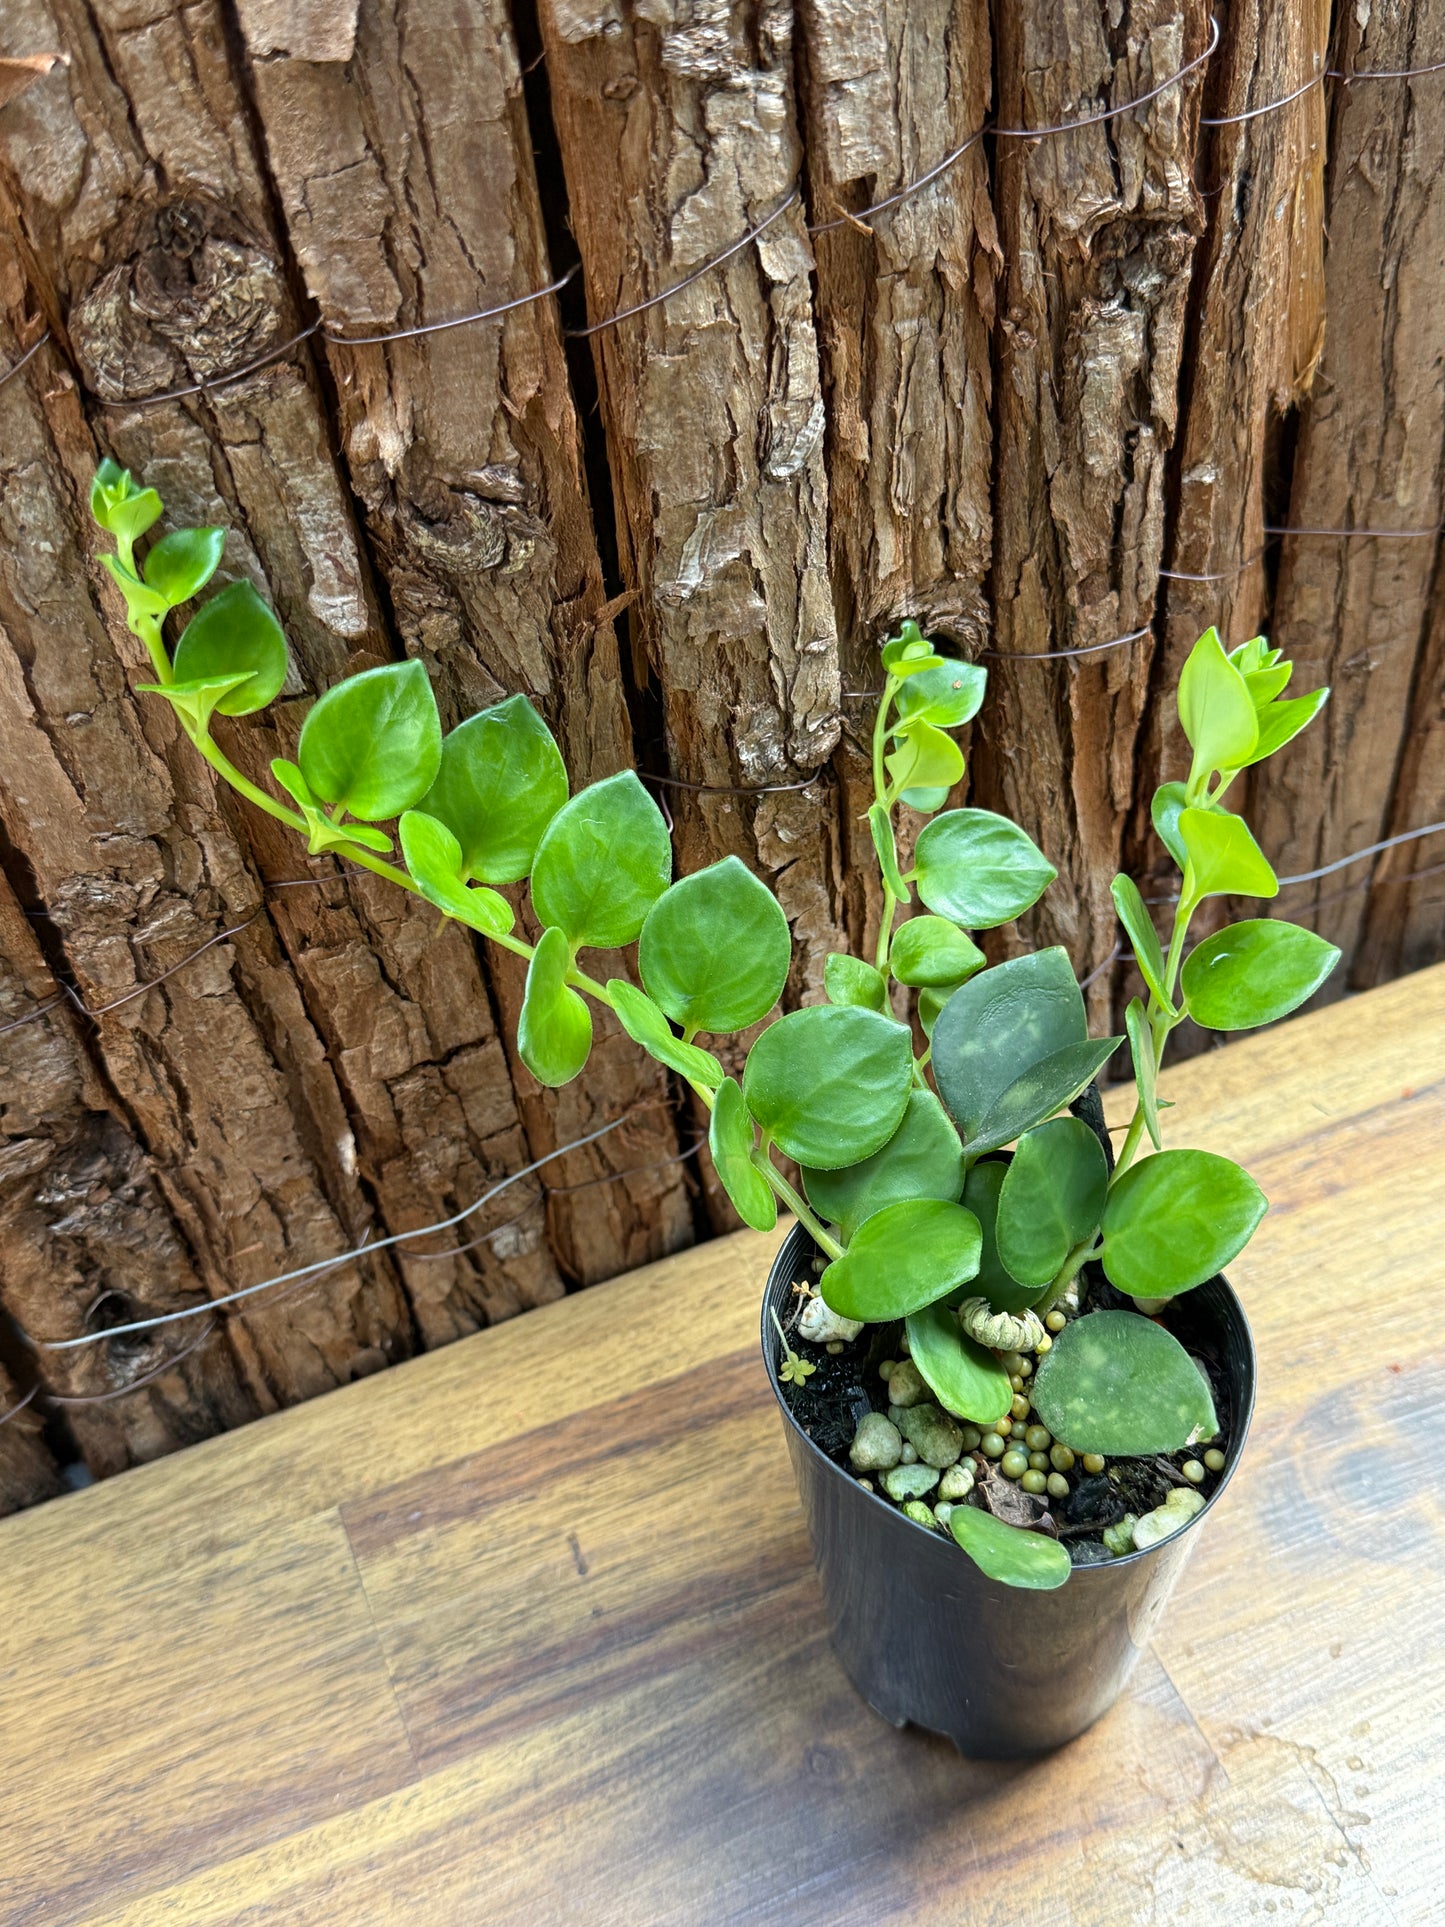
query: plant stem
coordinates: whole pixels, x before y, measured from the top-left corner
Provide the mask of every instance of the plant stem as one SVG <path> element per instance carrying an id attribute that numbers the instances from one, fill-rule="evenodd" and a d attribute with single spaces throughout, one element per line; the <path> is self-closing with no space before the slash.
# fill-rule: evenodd
<path id="1" fill-rule="evenodd" d="M 891 830 L 892 802 L 886 776 L 884 759 L 887 739 L 887 726 L 898 683 L 892 675 L 887 675 L 874 726 L 872 744 L 872 766 L 875 802 L 888 810 Z M 880 857 L 879 866 L 883 884 L 883 897 L 876 954 L 876 969 L 886 977 L 893 924 L 899 901 L 887 876 L 882 874 L 882 862 Z"/>
<path id="2" fill-rule="evenodd" d="M 755 1148 L 751 1155 L 751 1161 L 768 1183 L 776 1195 L 808 1230 L 820 1247 L 834 1260 L 844 1257 L 844 1249 L 819 1220 L 805 1201 L 763 1150 Z"/>
<path id="3" fill-rule="evenodd" d="M 1085 1262 L 1095 1255 L 1101 1244 L 1096 1232 L 1088 1236 L 1070 1251 L 1062 1267 L 1041 1298 L 1031 1307 L 1040 1318 L 1044 1317 L 1064 1294 Z"/>
<path id="4" fill-rule="evenodd" d="M 159 620 L 152 616 L 136 615 L 131 624 L 133 630 L 144 643 L 151 657 L 159 682 L 167 686 L 174 681 L 173 668 L 161 634 L 161 626 Z M 128 556 L 122 555 L 127 567 L 134 567 Z"/>
<path id="5" fill-rule="evenodd" d="M 1171 1007 L 1174 1002 L 1184 943 L 1190 921 L 1199 899 L 1182 895 L 1176 907 L 1165 971 L 1164 987 Z M 1156 1080 L 1170 1033 L 1182 1019 L 1182 1015 L 1163 1005 L 1151 990 L 1146 1011 L 1150 1028 L 1150 1048 Z M 1147 1124 L 1142 1101 L 1137 1103 L 1109 1180 L 1111 1190 L 1130 1167 L 1138 1151 Z"/>

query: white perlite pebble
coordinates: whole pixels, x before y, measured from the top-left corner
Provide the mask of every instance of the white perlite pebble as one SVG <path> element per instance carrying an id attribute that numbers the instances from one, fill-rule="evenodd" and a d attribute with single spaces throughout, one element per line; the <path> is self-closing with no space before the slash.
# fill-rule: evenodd
<path id="1" fill-rule="evenodd" d="M 848 1319 L 833 1312 L 820 1296 L 810 1296 L 801 1311 L 797 1324 L 797 1334 L 811 1343 L 852 1342 L 863 1330 L 863 1321 Z"/>
<path id="2" fill-rule="evenodd" d="M 1135 1550 L 1145 1550 L 1179 1530 L 1205 1506 L 1203 1495 L 1190 1487 L 1174 1488 L 1165 1503 L 1139 1519 L 1133 1529 Z"/>

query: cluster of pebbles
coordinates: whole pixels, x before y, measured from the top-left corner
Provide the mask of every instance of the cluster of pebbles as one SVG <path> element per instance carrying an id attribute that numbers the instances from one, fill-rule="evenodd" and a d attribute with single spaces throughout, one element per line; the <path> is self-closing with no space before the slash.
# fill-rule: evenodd
<path id="1" fill-rule="evenodd" d="M 1101 1563 L 1156 1544 L 1200 1511 L 1226 1457 L 1217 1447 L 1183 1460 L 1120 1461 L 1111 1472 L 1103 1456 L 1076 1453 L 1053 1437 L 1034 1412 L 1027 1388 L 1034 1360 L 1019 1351 L 1003 1355 L 1014 1393 L 1009 1413 L 988 1429 L 961 1422 L 938 1405 L 901 1338 L 902 1356 L 878 1364 L 888 1399 L 887 1411 L 870 1410 L 859 1420 L 847 1458 L 862 1487 L 881 1492 L 917 1524 L 946 1531 L 956 1505 L 979 1504 L 1012 1523 L 1054 1531 L 1067 1543 L 1074 1564 Z M 1063 1315 L 1053 1314 L 1048 1323 L 1062 1330 Z M 1048 1350 L 1053 1339 L 1046 1334 L 1039 1349 Z"/>

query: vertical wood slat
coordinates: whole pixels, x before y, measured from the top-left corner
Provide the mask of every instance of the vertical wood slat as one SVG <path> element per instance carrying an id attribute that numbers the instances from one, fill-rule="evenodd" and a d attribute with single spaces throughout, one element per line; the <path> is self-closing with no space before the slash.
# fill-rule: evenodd
<path id="1" fill-rule="evenodd" d="M 1202 79 L 1197 71 L 1135 113 L 1036 143 L 1000 139 L 997 194 L 1005 261 L 1000 317 L 993 595 L 997 662 L 975 763 L 981 799 L 1024 824 L 1058 864 L 1061 876 L 1029 923 L 1036 940 L 1064 943 L 1081 975 L 1108 956 L 1117 934 L 1109 883 L 1118 869 L 1136 785 L 1136 745 L 1146 688 L 1149 636 L 1077 661 L 1025 664 L 1028 654 L 1098 646 L 1148 625 L 1154 609 L 1164 532 L 1167 466 L 1177 434 L 1177 399 L 1191 268 L 1202 213 L 1191 180 Z M 1092 0 L 1061 7 L 1048 0 L 1040 6 L 997 10 L 1000 120 L 1005 127 L 1046 126 L 1098 112 L 1147 92 L 1202 52 L 1210 32 L 1206 7 L 1163 1 L 1129 10 L 1127 25 L 1108 30 Z M 1109 994 L 1103 980 L 1091 996 L 1101 1017 Z"/>
<path id="2" fill-rule="evenodd" d="M 449 725 L 516 690 L 529 695 L 555 726 L 576 786 L 633 765 L 631 731 L 580 464 L 580 443 L 553 299 L 521 306 L 503 318 L 377 346 L 326 346 L 350 482 L 365 513 L 368 543 L 404 646 L 426 663 Z M 241 0 L 239 12 L 267 155 L 296 257 L 321 315 L 354 336 L 429 324 L 516 300 L 551 280 L 513 34 L 502 0 L 476 7 L 435 0 L 403 7 L 384 0 L 312 14 Z M 533 1157 L 635 1107 L 637 1122 L 547 1173 L 558 1186 L 664 1161 L 678 1149 L 664 1074 L 605 1019 L 587 1072 L 563 1093 L 544 1093 L 513 1054 L 509 1058 Z M 551 1211 L 551 1245 L 573 1277 L 603 1277 L 674 1250 L 692 1234 L 684 1173 L 666 1165 L 619 1183 L 555 1196 Z M 493 950 L 487 968 L 511 1038 L 525 977 L 518 961 Z M 627 967 L 613 957 L 597 963 L 605 976 Z M 439 1215 L 419 1196 L 417 1222 Z M 536 1216 L 524 1236 L 534 1244 L 544 1220 Z M 507 1082 L 500 1058 L 488 1075 Z"/>
<path id="3" fill-rule="evenodd" d="M 625 576 L 639 596 L 629 616 L 638 671 L 654 679 L 671 774 L 687 783 L 753 788 L 795 782 L 824 766 L 838 740 L 840 692 L 836 627 L 827 569 L 823 409 L 809 279 L 812 259 L 799 206 L 790 207 L 741 253 L 664 301 L 594 337 Z M 736 0 L 699 14 L 626 11 L 613 0 L 542 0 L 541 15 L 555 119 L 594 320 L 647 300 L 744 236 L 798 186 L 801 155 L 792 80 L 792 7 Z M 681 790 L 670 797 L 684 872 L 736 853 L 769 876 L 789 917 L 800 952 L 792 992 L 820 991 L 824 956 L 841 938 L 836 816 L 826 779 L 805 791 L 747 799 Z"/>
<path id="4" fill-rule="evenodd" d="M 1327 325 L 1320 371 L 1304 404 L 1286 518 L 1291 527 L 1434 530 L 1445 516 L 1445 386 L 1440 325 L 1440 264 L 1445 261 L 1445 117 L 1438 74 L 1413 82 L 1335 85 L 1331 103 L 1324 300 Z M 1250 800 L 1263 843 L 1284 874 L 1313 870 L 1390 834 L 1441 818 L 1438 764 L 1424 750 L 1439 701 L 1439 668 L 1428 662 L 1431 592 L 1438 561 L 1436 540 L 1303 537 L 1284 541 L 1271 636 L 1295 662 L 1299 689 L 1333 686 L 1321 720 L 1262 771 Z M 1285 892 L 1280 909 L 1342 947 L 1345 959 L 1321 994 L 1343 995 L 1370 905 L 1377 950 L 1401 927 L 1400 955 L 1429 956 L 1415 932 L 1403 938 L 1407 897 L 1397 886 L 1370 902 L 1368 864 Z M 1370 10 L 1365 31 L 1353 9 L 1342 11 L 1331 64 L 1342 72 L 1403 69 L 1445 59 L 1445 21 L 1437 8 L 1408 1 Z M 1403 851 L 1382 874 L 1400 876 L 1440 855 Z"/>

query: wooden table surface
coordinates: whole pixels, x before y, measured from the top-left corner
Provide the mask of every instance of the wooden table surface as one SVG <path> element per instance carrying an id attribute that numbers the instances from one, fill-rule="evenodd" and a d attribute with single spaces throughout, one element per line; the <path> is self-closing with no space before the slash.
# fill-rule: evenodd
<path id="1" fill-rule="evenodd" d="M 830 1652 L 780 1426 L 756 1351 L 757 1299 L 775 1238 L 745 1234 L 706 1246 L 0 1525 L 0 1920 L 141 1927 L 518 1923 L 932 1922 L 1005 1927 L 1440 1922 L 1445 1904 L 1445 1639 L 1440 1465 L 1445 1464 L 1445 965 L 1183 1066 L 1165 1080 L 1173 1142 L 1219 1149 L 1249 1164 L 1274 1206 L 1236 1275 L 1261 1351 L 1261 1397 L 1245 1463 L 1207 1530 L 1127 1698 L 1085 1737 L 1041 1764 L 969 1765 L 938 1739 L 886 1727 L 855 1696 Z"/>

